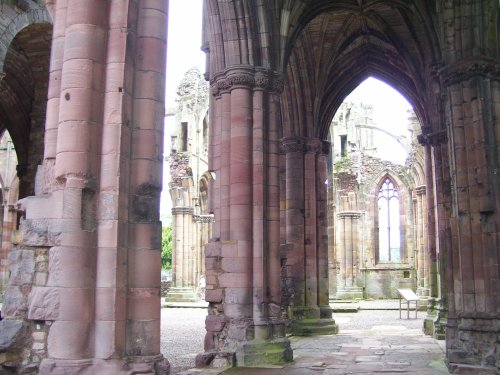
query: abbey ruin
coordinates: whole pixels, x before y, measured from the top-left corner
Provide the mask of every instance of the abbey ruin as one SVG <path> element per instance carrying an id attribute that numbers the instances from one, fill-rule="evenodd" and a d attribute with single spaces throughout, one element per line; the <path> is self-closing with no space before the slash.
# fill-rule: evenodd
<path id="1" fill-rule="evenodd" d="M 176 233 L 189 229 L 185 222 L 193 220 L 201 234 L 191 246 L 207 242 L 196 258 L 182 260 L 198 264 L 195 272 L 175 271 L 178 287 L 194 287 L 204 273 L 207 310 L 204 351 L 197 356 L 198 366 L 278 364 L 294 359 L 289 335 L 336 334 L 338 330 L 330 304 L 330 298 L 389 298 L 396 287 L 407 286 L 426 299 L 425 333 L 446 340 L 446 363 L 451 373 L 500 373 L 500 303 L 499 198 L 500 78 L 499 3 L 495 0 L 275 0 L 204 0 L 203 48 L 208 62 L 202 78 L 207 82 L 208 103 L 195 97 L 186 98 L 169 159 L 179 167 L 169 187 L 162 186 L 164 124 L 167 0 L 5 0 L 0 3 L 0 145 L 3 212 L 1 265 L 2 317 L 0 324 L 0 373 L 74 374 L 78 373 L 169 374 L 169 361 L 160 352 L 160 272 L 161 225 L 158 206 L 162 188 L 173 196 Z M 413 105 L 409 129 L 407 165 L 382 162 L 370 153 L 373 123 L 349 122 L 343 100 L 367 77 L 376 77 L 401 92 Z M 193 135 L 182 123 L 194 125 Z"/>

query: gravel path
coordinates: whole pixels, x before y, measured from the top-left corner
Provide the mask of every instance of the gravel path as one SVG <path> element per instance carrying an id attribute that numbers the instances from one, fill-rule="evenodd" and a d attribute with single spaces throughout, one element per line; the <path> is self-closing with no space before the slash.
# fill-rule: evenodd
<path id="1" fill-rule="evenodd" d="M 195 356 L 199 353 L 203 352 L 203 344 L 205 332 L 204 322 L 207 313 L 205 308 L 163 308 L 161 312 L 162 321 L 161 328 L 161 349 L 162 353 L 169 361 L 171 365 L 171 374 L 174 375 L 189 368 L 193 368 L 195 363 Z M 333 317 L 339 326 L 340 331 L 347 330 L 368 329 L 374 326 L 403 326 L 409 329 L 421 329 L 423 325 L 424 312 L 419 312 L 419 319 L 399 319 L 399 312 L 396 310 L 361 310 L 356 313 L 334 313 Z"/>
<path id="2" fill-rule="evenodd" d="M 161 352 L 167 358 L 171 365 L 171 374 L 173 375 L 184 370 L 195 367 L 195 356 L 203 351 L 203 346 L 205 331 L 205 319 L 207 312 L 206 308 L 163 308 L 161 311 Z"/>

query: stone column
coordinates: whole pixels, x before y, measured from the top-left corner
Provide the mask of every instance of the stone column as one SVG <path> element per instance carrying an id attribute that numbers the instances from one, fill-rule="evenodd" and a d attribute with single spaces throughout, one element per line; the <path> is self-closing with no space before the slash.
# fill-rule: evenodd
<path id="1" fill-rule="evenodd" d="M 498 240 L 499 181 L 498 176 L 498 120 L 500 116 L 500 79 L 497 65 L 489 61 L 470 62 L 464 59 L 455 64 L 451 64 L 443 69 L 441 77 L 447 96 L 447 119 L 449 126 L 449 136 L 452 141 L 449 150 L 449 157 L 451 181 L 452 212 L 450 220 L 451 247 L 447 248 L 451 261 L 447 266 L 448 313 L 446 335 L 447 352 L 450 371 L 462 371 L 492 373 L 500 372 L 500 363 L 498 359 L 498 346 L 494 350 L 491 343 L 499 341 L 500 312 L 500 258 Z M 476 34 L 468 31 L 461 36 L 467 38 Z"/>
<path id="2" fill-rule="evenodd" d="M 298 137 L 288 137 L 281 140 L 281 147 L 286 156 L 286 240 L 287 244 L 286 259 L 288 274 L 292 288 L 292 299 L 290 306 L 293 334 L 299 335 L 322 334 L 336 333 L 338 328 L 331 316 L 331 311 L 328 305 L 328 289 L 327 252 L 325 243 L 326 227 L 326 216 L 325 207 L 317 208 L 320 202 L 326 203 L 326 187 L 324 183 L 326 176 L 326 163 L 322 143 L 317 139 L 308 140 Z"/>
<path id="3" fill-rule="evenodd" d="M 211 202 L 221 209 L 214 212 L 216 225 L 213 231 L 213 237 L 205 248 L 207 284 L 206 289 L 206 299 L 209 303 L 209 314 L 206 319 L 205 353 L 198 356 L 197 365 L 215 365 L 214 358 L 224 359 L 223 363 L 242 366 L 265 362 L 278 363 L 290 360 L 292 352 L 284 331 L 284 323 L 281 317 L 279 293 L 280 287 L 279 231 L 277 226 L 279 201 L 278 190 L 278 155 L 276 142 L 278 129 L 275 91 L 277 80 L 273 72 L 243 66 L 231 68 L 217 75 L 212 85 L 215 124 L 209 153 L 210 167 L 216 175 L 217 187 L 211 194 Z"/>
<path id="4" fill-rule="evenodd" d="M 131 11 L 137 11 L 128 16 L 132 27 L 137 14 L 137 26 L 129 42 L 133 44 L 133 60 L 135 64 L 135 72 L 132 83 L 133 93 L 132 99 L 133 111 L 130 151 L 130 175 L 128 197 L 128 274 L 126 335 L 126 354 L 130 357 L 130 361 L 140 366 L 141 362 L 149 364 L 146 371 L 161 373 L 165 372 L 168 365 L 163 361 L 160 351 L 160 297 L 161 249 L 161 222 L 159 218 L 159 203 L 162 185 L 165 70 L 166 42 L 166 30 L 168 2 L 161 0 L 141 0 L 135 3 L 131 2 Z"/>
<path id="5" fill-rule="evenodd" d="M 194 221 L 193 208 L 180 205 L 172 208 L 172 225 L 174 229 L 175 238 L 173 238 L 172 261 L 172 285 L 165 299 L 166 302 L 195 302 L 199 300 L 196 294 L 197 282 L 195 275 L 197 274 L 197 261 L 195 252 L 197 248 L 195 243 L 200 235 L 200 233 L 193 233 L 193 228 L 197 229 L 200 226 Z M 185 197 L 181 201 L 186 203 L 190 201 Z M 177 190 L 181 190 L 180 194 L 184 194 L 181 189 Z"/>
<path id="6" fill-rule="evenodd" d="M 304 245 L 305 241 L 304 234 L 304 175 L 304 154 L 305 144 L 303 139 L 299 137 L 290 137 L 281 140 L 281 150 L 285 154 L 286 170 L 285 174 L 286 198 L 285 204 L 286 230 L 286 242 L 288 245 L 288 250 L 286 254 L 286 263 L 289 274 L 293 276 L 291 281 L 291 285 L 293 297 L 291 302 L 294 316 L 298 314 L 297 308 L 306 306 L 305 290 L 304 285 L 305 281 L 304 260 Z"/>
<path id="7" fill-rule="evenodd" d="M 317 156 L 317 176 L 316 180 L 317 198 L 317 234 L 318 248 L 317 252 L 318 266 L 318 306 L 320 310 L 320 318 L 329 320 L 332 316 L 332 310 L 329 304 L 329 266 L 328 243 L 328 194 L 327 189 L 328 183 L 327 179 L 328 175 L 328 155 L 330 151 L 330 143 L 327 141 L 322 141 Z"/>
<path id="8" fill-rule="evenodd" d="M 426 185 L 422 185 L 415 188 L 416 198 L 416 224 L 417 228 L 416 247 L 418 251 L 417 268 L 417 294 L 421 297 L 426 297 L 429 295 L 427 286 L 429 281 L 425 281 L 428 276 L 429 270 L 426 268 L 428 256 L 426 255 L 427 251 L 425 245 L 425 238 L 427 234 L 426 227 L 427 222 L 426 217 L 427 208 L 426 203 Z"/>
<path id="9" fill-rule="evenodd" d="M 336 297 L 339 299 L 348 299 L 363 298 L 363 288 L 358 285 L 355 266 L 359 263 L 358 259 L 359 257 L 358 250 L 360 242 L 359 235 L 359 221 L 361 217 L 361 213 L 356 211 L 339 211 L 337 214 L 337 242 L 336 244 L 339 268 L 338 272 L 337 289 Z M 347 200 L 347 197 L 341 197 L 341 200 Z M 340 206 L 346 208 L 346 203 Z"/>

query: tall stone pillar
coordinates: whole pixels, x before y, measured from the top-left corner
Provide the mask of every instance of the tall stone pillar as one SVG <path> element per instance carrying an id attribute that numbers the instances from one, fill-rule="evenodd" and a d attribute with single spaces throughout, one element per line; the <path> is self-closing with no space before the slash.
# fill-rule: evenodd
<path id="1" fill-rule="evenodd" d="M 327 141 L 321 141 L 318 151 L 316 166 L 317 170 L 316 186 L 317 192 L 316 204 L 317 206 L 317 236 L 318 248 L 317 252 L 318 264 L 318 306 L 320 310 L 320 318 L 330 319 L 332 315 L 332 310 L 329 304 L 329 266 L 328 233 L 328 194 L 327 190 L 328 182 L 327 178 L 328 174 L 328 155 L 330 151 L 330 143 Z"/>
<path id="2" fill-rule="evenodd" d="M 168 373 L 168 364 L 160 353 L 160 309 L 161 225 L 158 211 L 162 177 L 162 163 L 167 2 L 162 0 L 129 0 L 98 1 L 58 0 L 53 6 L 54 28 L 48 96 L 44 159 L 37 176 L 36 196 L 25 198 L 21 203 L 26 215 L 21 225 L 21 243 L 12 256 L 12 264 L 28 264 L 22 272 L 32 269 L 31 279 L 25 279 L 25 290 L 28 294 L 25 308 L 26 316 L 21 316 L 18 309 L 11 309 L 12 317 L 26 317 L 26 324 L 32 331 L 33 347 L 23 349 L 30 353 L 24 364 L 40 355 L 44 357 L 39 368 L 40 374 L 79 373 Z"/>
<path id="3" fill-rule="evenodd" d="M 356 267 L 359 263 L 359 247 L 360 243 L 359 232 L 359 224 L 361 216 L 361 212 L 355 211 L 342 210 L 337 213 L 337 241 L 336 245 L 337 251 L 337 257 L 339 268 L 338 273 L 336 298 L 341 299 L 358 299 L 363 298 L 363 288 L 358 285 L 357 278 L 357 272 Z M 347 200 L 347 197 L 342 197 L 341 200 Z M 340 205 L 347 208 L 345 203 Z"/>
<path id="4" fill-rule="evenodd" d="M 194 250 L 195 246 L 192 230 L 197 227 L 194 223 L 193 212 L 193 208 L 184 206 L 172 207 L 172 216 L 173 236 L 172 240 L 173 244 L 172 255 L 172 285 L 165 299 L 168 302 L 196 302 L 198 299 L 196 294 L 197 282 L 194 278 L 197 267 Z"/>
<path id="5" fill-rule="evenodd" d="M 448 140 L 446 132 L 442 131 L 425 135 L 427 142 L 426 151 L 428 146 L 432 146 L 432 151 L 431 166 L 426 166 L 426 172 L 432 174 L 432 182 L 428 177 L 428 183 L 431 183 L 434 191 L 430 200 L 427 200 L 427 205 L 432 207 L 433 216 L 428 215 L 430 222 L 434 222 L 432 228 L 429 228 L 428 241 L 433 241 L 435 248 L 429 247 L 428 255 L 429 263 L 428 276 L 429 282 L 428 294 L 427 315 L 424 321 L 424 333 L 439 339 L 445 339 L 445 332 L 447 312 L 447 302 L 446 293 L 444 290 L 446 284 L 445 261 L 445 253 L 450 251 L 451 247 L 448 231 L 446 229 L 448 225 L 446 220 L 449 216 L 450 206 L 450 199 L 445 192 L 446 186 L 449 186 L 449 173 L 447 173 L 448 167 L 446 163 L 447 144 Z"/>
<path id="6" fill-rule="evenodd" d="M 429 294 L 427 277 L 428 279 L 429 269 L 425 267 L 428 266 L 428 256 L 426 247 L 427 225 L 427 216 L 426 214 L 427 210 L 426 189 L 425 185 L 415 187 L 416 209 L 416 235 L 417 263 L 417 294 L 421 297 L 427 297 Z"/>
<path id="7" fill-rule="evenodd" d="M 447 265 L 448 316 L 446 330 L 446 340 L 449 369 L 456 372 L 467 371 L 493 374 L 500 372 L 500 363 L 498 350 L 500 319 L 500 258 L 498 240 L 499 181 L 498 174 L 498 120 L 500 116 L 500 78 L 498 74 L 498 65 L 488 60 L 471 62 L 464 58 L 443 68 L 441 78 L 447 94 L 447 114 L 449 136 L 453 141 L 449 151 L 449 168 L 451 176 L 451 247 L 447 249 L 450 255 L 450 261 Z M 461 36 L 466 40 L 475 34 L 465 29 Z M 469 20 L 473 26 L 476 21 Z"/>
<path id="8" fill-rule="evenodd" d="M 291 360 L 292 353 L 289 342 L 285 335 L 284 322 L 281 316 L 280 286 L 279 231 L 278 149 L 277 145 L 278 115 L 276 103 L 276 92 L 280 89 L 279 81 L 273 72 L 251 68 L 247 66 L 237 66 L 217 75 L 212 83 L 212 109 L 211 146 L 209 150 L 209 168 L 215 175 L 215 188 L 210 193 L 210 202 L 216 208 L 212 239 L 205 248 L 205 262 L 207 281 L 205 298 L 209 303 L 209 314 L 206 319 L 205 353 L 198 356 L 197 365 L 216 365 L 214 358 L 224 358 L 223 363 L 244 366 L 265 362 L 278 363 Z"/>
<path id="9" fill-rule="evenodd" d="M 286 157 L 286 235 L 287 249 L 286 254 L 287 276 L 290 280 L 292 295 L 290 306 L 290 318 L 292 322 L 292 333 L 298 335 L 303 335 L 337 333 L 338 328 L 331 316 L 331 310 L 328 303 L 328 275 L 326 235 L 326 171 L 325 148 L 319 140 L 313 139 L 309 140 L 298 137 L 288 137 L 281 140 L 281 147 Z"/>

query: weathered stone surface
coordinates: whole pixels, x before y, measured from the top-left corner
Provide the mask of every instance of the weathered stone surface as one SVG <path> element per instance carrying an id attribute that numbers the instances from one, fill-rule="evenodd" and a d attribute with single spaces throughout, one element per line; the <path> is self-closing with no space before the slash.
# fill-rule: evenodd
<path id="1" fill-rule="evenodd" d="M 219 332 L 224 328 L 225 322 L 225 316 L 207 315 L 205 322 L 205 326 L 207 331 L 212 332 Z"/>
<path id="2" fill-rule="evenodd" d="M 9 282 L 11 285 L 15 285 L 20 286 L 26 284 L 31 284 L 35 270 L 35 252 L 31 250 L 15 249 L 10 250 L 8 260 L 9 264 L 10 272 L 11 273 Z"/>
<path id="3" fill-rule="evenodd" d="M 4 292 L 3 300 L 2 315 L 6 317 L 25 317 L 28 308 L 27 305 L 27 294 L 23 294 L 22 289 L 17 286 L 7 286 Z"/>
<path id="4" fill-rule="evenodd" d="M 29 337 L 27 327 L 24 325 L 22 320 L 9 320 L 5 319 L 0 322 L 0 352 L 7 351 L 13 351 L 25 347 L 29 342 Z"/>
<path id="5" fill-rule="evenodd" d="M 205 294 L 205 299 L 207 302 L 211 302 L 218 303 L 222 302 L 223 296 L 223 290 L 221 289 L 206 289 Z"/>
<path id="6" fill-rule="evenodd" d="M 34 320 L 57 320 L 59 313 L 59 309 L 60 305 L 59 300 L 59 291 L 57 288 L 47 287 L 35 287 L 29 295 L 28 304 L 28 318 Z"/>

